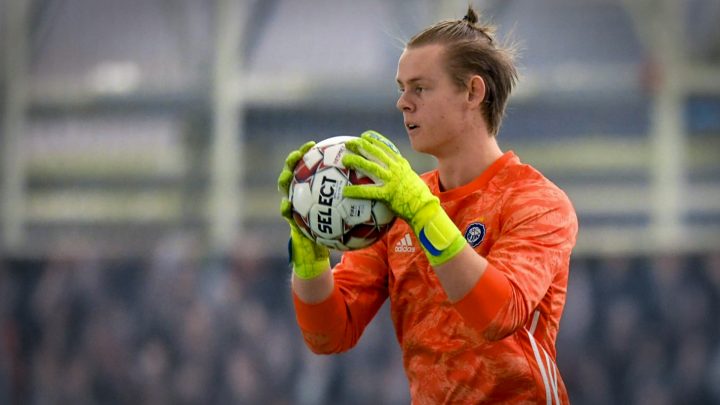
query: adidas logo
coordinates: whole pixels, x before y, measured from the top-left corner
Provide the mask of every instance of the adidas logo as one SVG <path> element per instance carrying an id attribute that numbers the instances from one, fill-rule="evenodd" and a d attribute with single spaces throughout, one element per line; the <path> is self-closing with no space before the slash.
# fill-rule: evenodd
<path id="1" fill-rule="evenodd" d="M 409 233 L 406 233 L 402 239 L 396 243 L 395 248 L 395 252 L 404 253 L 415 252 L 416 250 L 412 243 L 412 240 Z"/>

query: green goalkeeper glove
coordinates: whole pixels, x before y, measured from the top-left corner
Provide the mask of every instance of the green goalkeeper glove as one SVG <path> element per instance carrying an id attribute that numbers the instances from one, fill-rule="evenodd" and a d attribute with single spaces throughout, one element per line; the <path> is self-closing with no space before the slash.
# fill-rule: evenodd
<path id="1" fill-rule="evenodd" d="M 285 165 L 278 179 L 278 189 L 283 195 L 280 207 L 281 214 L 290 226 L 289 256 L 293 266 L 293 270 L 297 277 L 304 279 L 312 279 L 327 271 L 330 267 L 329 254 L 329 250 L 307 238 L 299 229 L 292 216 L 292 205 L 288 198 L 289 189 L 293 176 L 293 172 L 296 165 L 307 151 L 315 145 L 315 142 L 311 141 L 304 144 L 301 148 L 290 153 L 285 161 Z"/>
<path id="2" fill-rule="evenodd" d="M 346 147 L 357 154 L 345 154 L 343 161 L 344 166 L 364 172 L 374 179 L 380 180 L 382 185 L 370 185 L 348 186 L 344 187 L 344 197 L 379 200 L 385 202 L 395 214 L 407 221 L 417 236 L 432 266 L 441 265 L 456 256 L 465 246 L 465 238 L 442 208 L 438 198 L 432 194 L 428 187 L 412 169 L 408 161 L 402 157 L 395 145 L 375 131 L 365 131 L 360 138 L 347 141 Z"/>

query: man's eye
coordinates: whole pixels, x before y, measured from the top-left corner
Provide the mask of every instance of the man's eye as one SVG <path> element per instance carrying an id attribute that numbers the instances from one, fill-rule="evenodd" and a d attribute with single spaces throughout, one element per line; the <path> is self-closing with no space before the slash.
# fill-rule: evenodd
<path id="1" fill-rule="evenodd" d="M 415 89 L 414 89 L 416 93 L 421 93 L 426 89 L 423 87 L 417 86 L 419 87 L 415 87 Z"/>

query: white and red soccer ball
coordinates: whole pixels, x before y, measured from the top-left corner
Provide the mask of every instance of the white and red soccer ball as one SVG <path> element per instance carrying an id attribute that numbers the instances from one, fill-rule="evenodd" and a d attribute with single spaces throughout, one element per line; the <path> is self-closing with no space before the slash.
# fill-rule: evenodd
<path id="1" fill-rule="evenodd" d="M 380 201 L 344 198 L 341 192 L 346 185 L 378 184 L 372 179 L 359 171 L 346 168 L 342 163 L 342 156 L 352 152 L 346 149 L 345 142 L 355 137 L 339 136 L 324 140 L 310 149 L 297 164 L 289 191 L 289 198 L 292 203 L 294 220 L 305 235 L 319 244 L 335 249 L 344 251 L 358 249 L 369 246 L 380 238 L 392 226 L 395 216 L 385 204 Z"/>

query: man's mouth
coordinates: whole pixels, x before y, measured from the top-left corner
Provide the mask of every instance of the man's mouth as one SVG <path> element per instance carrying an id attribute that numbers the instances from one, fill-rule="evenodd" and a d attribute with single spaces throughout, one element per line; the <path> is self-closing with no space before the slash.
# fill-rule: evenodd
<path id="1" fill-rule="evenodd" d="M 409 130 L 413 130 L 419 127 L 418 125 L 410 123 L 408 123 L 407 122 L 406 127 Z"/>

